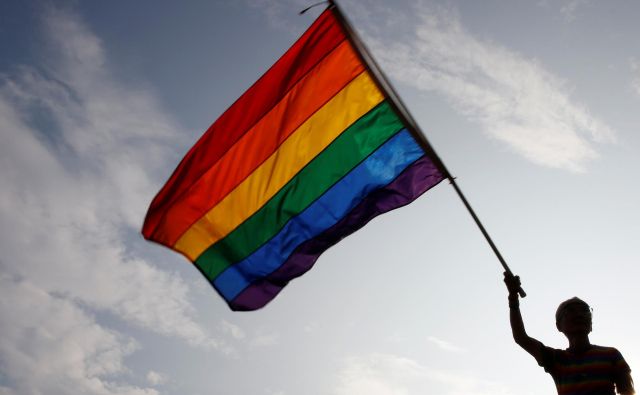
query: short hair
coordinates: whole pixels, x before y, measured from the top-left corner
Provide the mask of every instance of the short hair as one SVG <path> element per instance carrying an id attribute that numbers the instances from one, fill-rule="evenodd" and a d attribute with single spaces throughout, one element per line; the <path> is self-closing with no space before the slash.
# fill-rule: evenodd
<path id="1" fill-rule="evenodd" d="M 561 303 L 558 307 L 555 315 L 556 321 L 557 324 L 568 306 L 575 304 L 580 304 L 586 307 L 589 311 L 589 315 L 591 319 L 591 316 L 592 308 L 584 301 L 580 299 L 577 297 L 573 297 Z"/>

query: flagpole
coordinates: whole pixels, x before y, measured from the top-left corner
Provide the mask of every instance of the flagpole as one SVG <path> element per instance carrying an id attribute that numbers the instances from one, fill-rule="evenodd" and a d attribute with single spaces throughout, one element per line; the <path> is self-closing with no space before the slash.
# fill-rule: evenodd
<path id="1" fill-rule="evenodd" d="M 420 128 L 417 123 L 411 115 L 404 103 L 364 43 L 360 38 L 335 0 L 328 0 L 329 6 L 335 10 L 335 14 L 343 27 L 347 33 L 347 36 L 351 43 L 357 50 L 357 52 L 363 62 L 369 69 L 375 82 L 386 95 L 388 98 L 391 106 L 404 118 L 407 128 L 421 146 L 434 161 L 436 165 L 447 178 L 460 198 L 493 251 L 505 271 L 509 276 L 513 276 L 512 272 L 478 217 L 459 187 L 455 180 L 433 148 Z M 526 294 L 521 287 L 518 292 L 524 298 Z"/>

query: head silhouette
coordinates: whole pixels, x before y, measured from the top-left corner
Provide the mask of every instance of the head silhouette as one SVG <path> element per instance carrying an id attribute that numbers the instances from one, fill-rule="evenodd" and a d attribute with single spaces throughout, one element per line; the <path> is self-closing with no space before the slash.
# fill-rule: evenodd
<path id="1" fill-rule="evenodd" d="M 574 297 L 561 303 L 556 312 L 556 326 L 558 330 L 566 335 L 589 334 L 592 329 L 592 309 L 586 302 L 576 297 Z"/>

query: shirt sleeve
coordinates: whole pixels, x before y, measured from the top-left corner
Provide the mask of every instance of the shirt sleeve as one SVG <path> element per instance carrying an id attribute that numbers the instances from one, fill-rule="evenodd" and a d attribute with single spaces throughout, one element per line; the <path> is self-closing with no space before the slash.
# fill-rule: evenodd
<path id="1" fill-rule="evenodd" d="M 617 372 L 626 373 L 631 371 L 630 367 L 629 366 L 623 357 L 621 353 L 617 350 L 615 350 L 615 359 L 614 363 L 615 369 Z"/>
<path id="2" fill-rule="evenodd" d="M 539 346 L 541 349 L 540 357 L 541 359 L 537 361 L 539 366 L 543 367 L 546 372 L 552 374 L 554 373 L 556 364 L 556 350 L 552 348 L 548 347 L 543 344 L 539 342 Z"/>
<path id="3" fill-rule="evenodd" d="M 633 380 L 631 376 L 631 370 L 629 366 L 619 351 L 615 349 L 614 370 L 614 379 L 618 393 L 623 394 L 631 394 L 635 393 Z"/>

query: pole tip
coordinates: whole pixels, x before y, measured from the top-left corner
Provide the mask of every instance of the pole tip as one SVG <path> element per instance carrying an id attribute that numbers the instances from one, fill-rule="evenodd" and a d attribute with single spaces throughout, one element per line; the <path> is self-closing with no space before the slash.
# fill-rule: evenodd
<path id="1" fill-rule="evenodd" d="M 302 15 L 312 8 L 325 3 L 333 4 L 331 3 L 333 2 L 329 1 L 324 0 L 326 1 L 321 1 L 313 4 L 307 7 L 299 12 L 299 15 Z"/>

